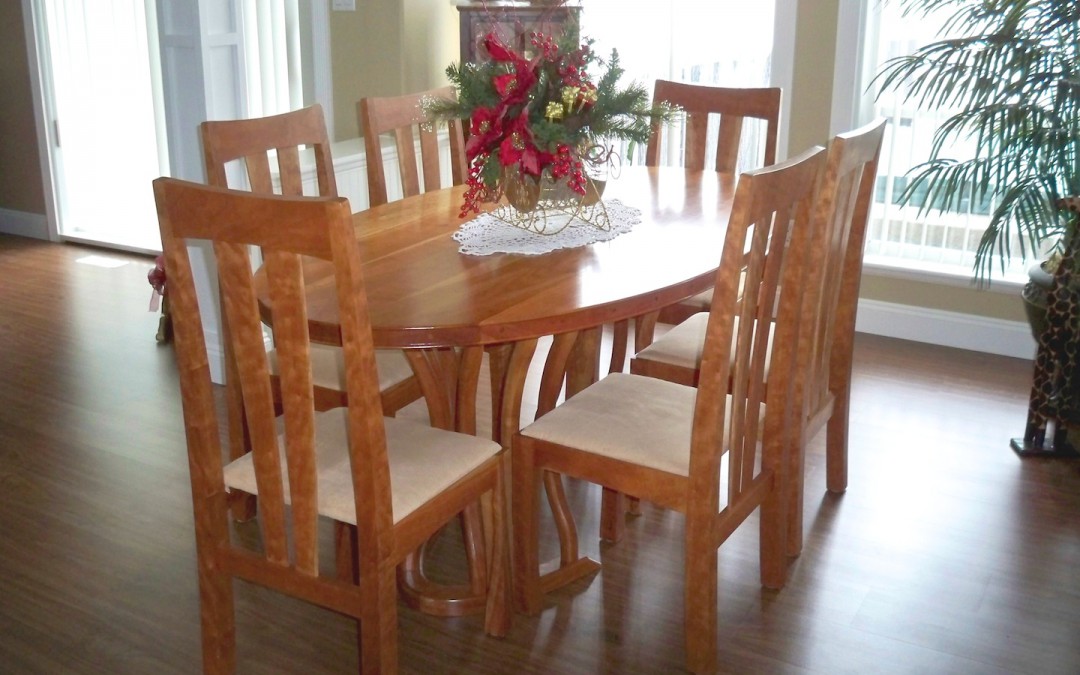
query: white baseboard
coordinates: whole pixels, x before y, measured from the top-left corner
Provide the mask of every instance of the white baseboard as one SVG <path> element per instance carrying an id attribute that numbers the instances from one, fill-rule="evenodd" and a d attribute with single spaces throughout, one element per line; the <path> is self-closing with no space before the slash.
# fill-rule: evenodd
<path id="1" fill-rule="evenodd" d="M 871 300 L 859 300 L 856 331 L 866 333 L 1031 360 L 1035 356 L 1036 344 L 1026 323 Z"/>
<path id="2" fill-rule="evenodd" d="M 0 233 L 49 240 L 48 227 L 45 215 L 0 208 Z"/>

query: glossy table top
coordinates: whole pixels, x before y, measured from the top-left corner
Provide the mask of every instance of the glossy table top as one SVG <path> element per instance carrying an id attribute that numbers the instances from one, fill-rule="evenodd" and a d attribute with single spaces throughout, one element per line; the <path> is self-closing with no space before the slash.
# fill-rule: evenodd
<path id="1" fill-rule="evenodd" d="M 655 310 L 711 287 L 718 264 L 736 181 L 732 175 L 667 168 L 628 167 L 606 185 L 605 199 L 615 198 L 642 211 L 641 223 L 611 241 L 534 256 L 515 254 L 463 255 L 451 236 L 464 220 L 458 216 L 464 188 L 459 186 L 392 202 L 353 215 L 360 248 L 375 342 L 378 347 L 424 347 L 480 345 L 515 341 L 593 327 Z M 338 319 L 330 265 L 315 261 L 305 268 L 312 340 L 337 343 Z"/>

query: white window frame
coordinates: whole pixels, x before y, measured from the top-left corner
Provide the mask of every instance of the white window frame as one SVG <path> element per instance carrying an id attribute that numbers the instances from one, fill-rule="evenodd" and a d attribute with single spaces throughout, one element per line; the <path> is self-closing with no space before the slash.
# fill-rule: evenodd
<path id="1" fill-rule="evenodd" d="M 830 130 L 833 135 L 871 121 L 874 113 L 874 98 L 864 86 L 874 74 L 875 63 L 867 54 L 868 45 L 876 44 L 876 13 L 880 11 L 877 3 L 868 3 L 863 0 L 839 0 L 839 4 Z M 893 257 L 879 255 L 866 257 L 863 268 L 873 275 L 909 279 L 959 287 L 972 286 L 973 270 L 966 266 L 941 266 Z M 1003 277 L 995 271 L 989 290 L 1013 295 L 1026 280 L 1019 275 Z M 945 213 L 946 220 L 953 216 Z"/>

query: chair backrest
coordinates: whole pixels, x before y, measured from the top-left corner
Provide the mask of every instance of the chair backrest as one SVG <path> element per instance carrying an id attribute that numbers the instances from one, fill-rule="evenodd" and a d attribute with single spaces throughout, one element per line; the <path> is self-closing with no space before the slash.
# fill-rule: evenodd
<path id="1" fill-rule="evenodd" d="M 780 110 L 781 90 L 777 87 L 752 87 L 746 90 L 740 87 L 710 86 L 658 79 L 652 93 L 653 102 L 666 102 L 676 105 L 685 111 L 683 166 L 704 170 L 707 147 L 708 120 L 712 114 L 720 117 L 717 134 L 715 171 L 734 172 L 739 169 L 739 150 L 743 135 L 743 121 L 747 118 L 758 119 L 765 123 L 765 150 L 760 161 L 747 164 L 753 166 L 768 166 L 777 162 L 777 135 L 780 130 Z M 654 127 L 645 151 L 645 163 L 648 167 L 661 165 L 660 152 L 664 129 L 662 125 Z M 666 143 L 673 143 L 669 136 Z"/>
<path id="2" fill-rule="evenodd" d="M 764 152 L 760 163 L 754 162 L 752 166 L 769 166 L 776 162 L 777 141 L 781 100 L 781 88 L 725 88 L 658 80 L 655 84 L 653 102 L 667 101 L 680 107 L 685 113 L 685 129 L 683 163 L 686 168 L 704 170 L 707 151 L 708 120 L 710 115 L 720 115 L 716 150 L 715 171 L 734 172 L 738 169 L 738 158 L 745 117 L 759 119 L 765 123 Z M 661 164 L 660 153 L 665 127 L 661 125 L 653 128 L 646 150 L 646 166 L 657 166 Z"/>
<path id="3" fill-rule="evenodd" d="M 886 121 L 879 119 L 869 124 L 835 137 L 830 144 L 827 163 L 820 182 L 813 216 L 816 228 L 824 228 L 824 234 L 816 240 L 817 250 L 812 251 L 818 272 L 812 280 L 818 287 L 813 294 L 806 293 L 804 311 L 818 318 L 812 341 L 802 341 L 800 348 L 808 351 L 805 358 L 810 369 L 805 380 L 808 387 L 803 401 L 810 416 L 822 408 L 828 400 L 831 387 L 850 379 L 856 313 L 866 231 L 874 194 L 877 169 Z"/>
<path id="4" fill-rule="evenodd" d="M 229 185 L 227 166 L 235 160 L 240 160 L 246 170 L 249 188 L 253 192 L 269 194 L 274 192 L 269 151 L 276 151 L 281 194 L 299 196 L 303 194 L 300 151 L 303 146 L 311 146 L 314 152 L 319 196 L 337 196 L 337 185 L 323 111 L 320 105 L 316 104 L 309 107 L 277 115 L 252 119 L 203 122 L 200 127 L 208 183 L 220 187 L 241 187 L 237 185 Z"/>
<path id="5" fill-rule="evenodd" d="M 354 496 L 362 556 L 381 561 L 393 545 L 388 465 L 373 346 L 358 252 L 347 199 L 265 196 L 164 178 L 154 182 L 167 274 L 191 471 L 198 547 L 237 569 L 236 555 L 244 556 L 248 577 L 296 595 L 295 573 L 305 577 L 309 595 L 319 571 L 314 416 L 308 330 L 302 268 L 303 255 L 332 261 L 335 271 L 346 369 L 348 437 Z M 250 432 L 251 450 L 259 498 L 259 520 L 263 537 L 261 554 L 231 551 L 218 419 L 187 244 L 192 240 L 210 240 L 216 257 L 223 304 Z M 281 463 L 275 410 L 254 275 L 247 252 L 252 245 L 262 248 L 279 362 L 284 422 L 284 467 Z M 288 509 L 282 474 L 288 477 Z M 319 595 L 301 596 L 318 603 Z"/>
<path id="6" fill-rule="evenodd" d="M 451 86 L 423 92 L 394 97 L 369 97 L 361 99 L 358 104 L 359 123 L 363 133 L 367 165 L 369 204 L 373 207 L 388 202 L 386 177 L 380 138 L 384 134 L 393 134 L 404 198 L 420 194 L 421 186 L 417 163 L 416 148 L 419 143 L 424 191 L 443 188 L 438 136 L 445 123 L 436 124 L 424 119 L 422 107 L 423 101 L 428 98 L 453 99 L 454 91 Z M 466 177 L 463 125 L 460 121 L 452 121 L 445 124 L 449 138 L 451 185 L 461 185 Z"/>
<path id="7" fill-rule="evenodd" d="M 735 511 L 755 502 L 762 481 L 781 471 L 796 410 L 797 381 L 806 371 L 798 361 L 798 340 L 810 323 L 801 314 L 802 294 L 813 233 L 811 218 L 815 186 L 825 159 L 824 148 L 817 147 L 781 164 L 747 172 L 740 177 L 730 217 L 705 336 L 692 435 L 690 501 L 716 516 L 719 499 L 716 486 L 722 451 L 729 455 L 726 507 Z M 730 410 L 724 412 L 730 384 Z"/>

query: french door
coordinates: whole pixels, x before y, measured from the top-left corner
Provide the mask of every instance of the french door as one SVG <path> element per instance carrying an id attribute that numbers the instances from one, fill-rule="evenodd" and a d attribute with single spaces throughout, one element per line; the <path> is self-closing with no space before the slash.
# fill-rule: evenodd
<path id="1" fill-rule="evenodd" d="M 51 126 L 54 188 L 56 192 L 58 230 L 60 237 L 138 251 L 160 251 L 161 246 L 151 185 L 152 179 L 168 174 L 158 54 L 155 0 L 33 0 L 43 35 L 38 36 L 46 86 L 47 112 Z"/>

